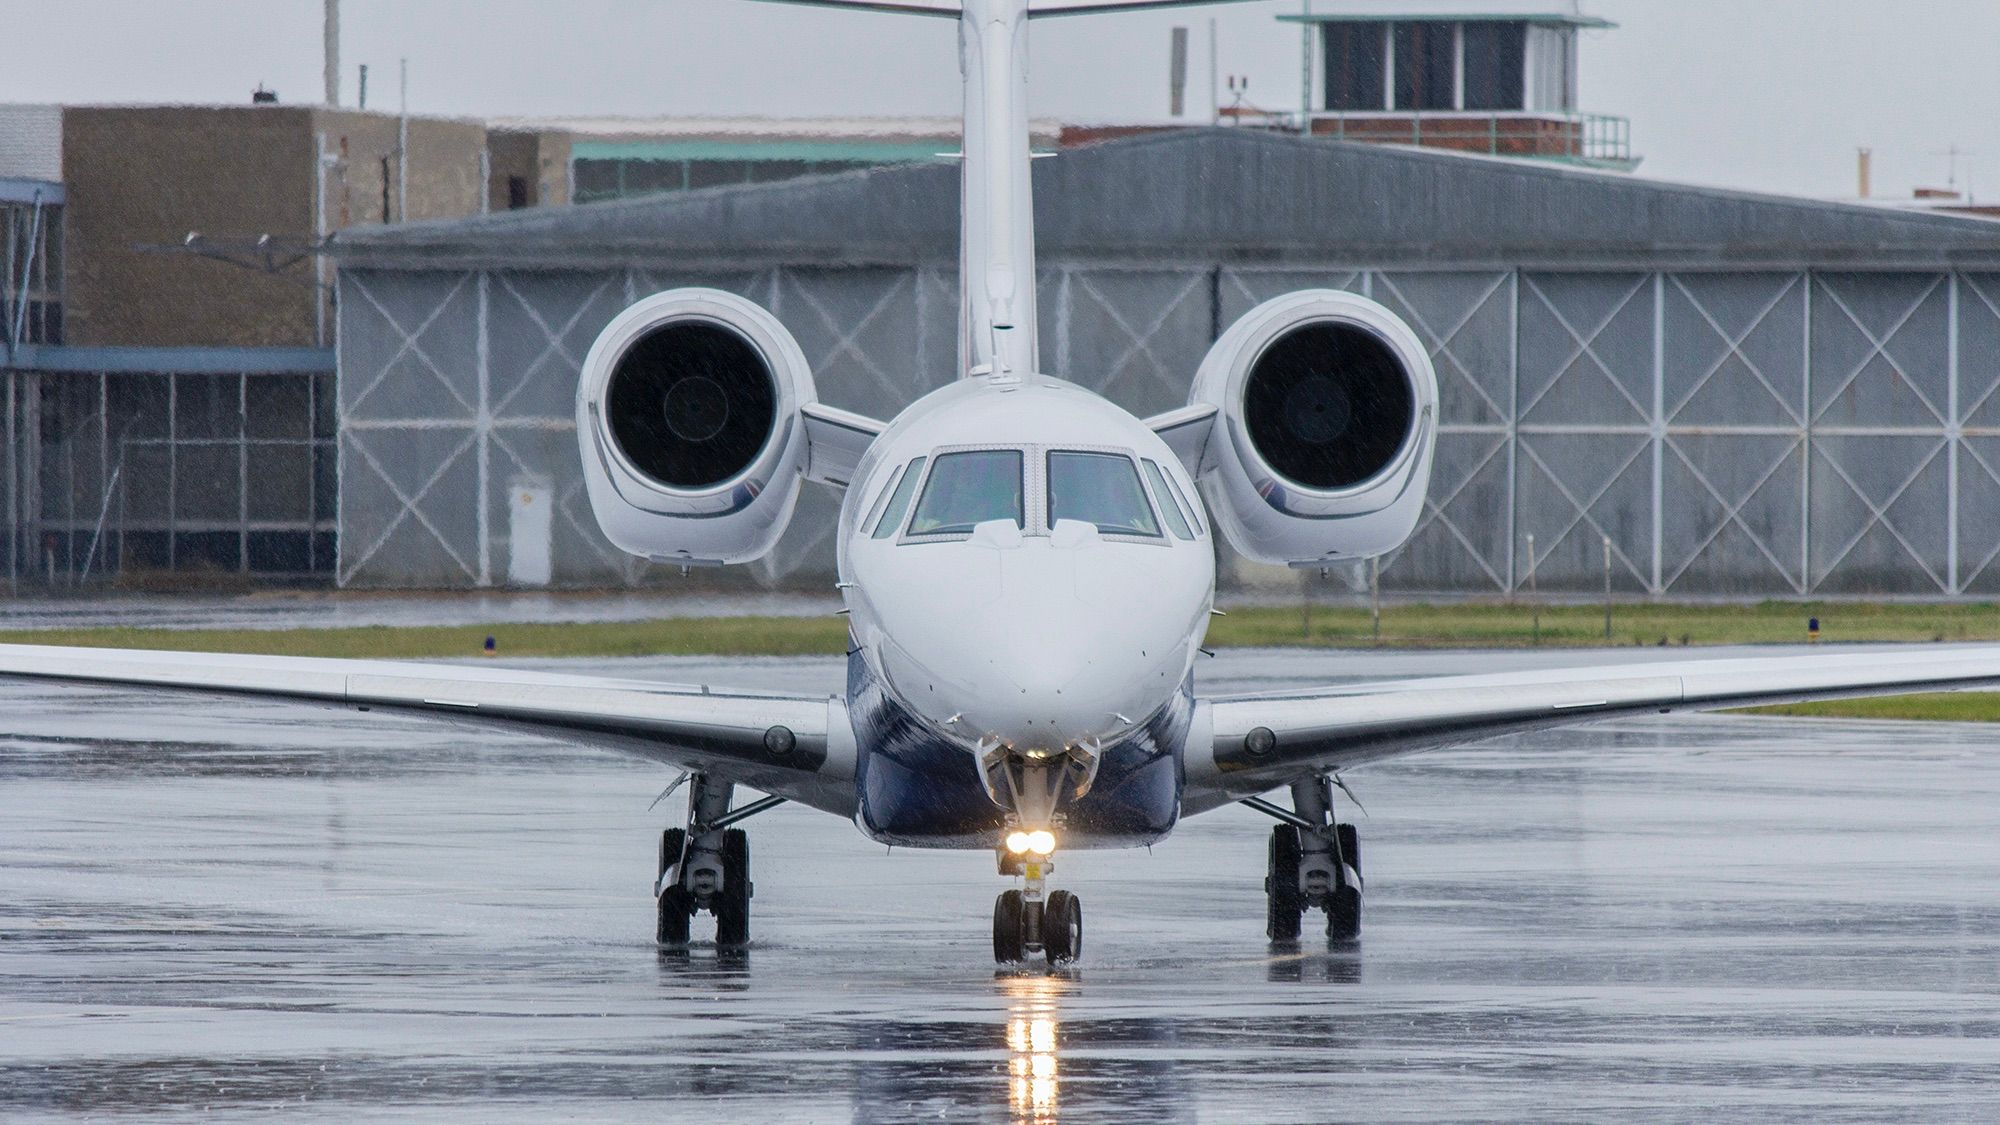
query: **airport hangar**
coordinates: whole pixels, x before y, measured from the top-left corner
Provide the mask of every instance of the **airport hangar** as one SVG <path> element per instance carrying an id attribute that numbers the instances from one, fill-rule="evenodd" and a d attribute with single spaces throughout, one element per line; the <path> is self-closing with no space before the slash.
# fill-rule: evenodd
<path id="1" fill-rule="evenodd" d="M 1215 127 L 1114 140 L 1036 162 L 1044 365 L 1143 415 L 1181 406 L 1198 359 L 1231 320 L 1265 298 L 1303 286 L 1356 289 L 1403 315 L 1434 352 L 1442 419 L 1431 508 L 1411 542 L 1381 566 L 1383 589 L 1475 595 L 1541 591 L 1599 590 L 1608 538 L 1614 589 L 1636 596 L 1992 595 L 2000 584 L 2000 227 L 1991 220 L 1710 189 L 1503 159 Z M 452 221 L 350 229 L 338 235 L 339 583 L 349 587 L 604 586 L 657 581 L 663 570 L 622 557 L 596 534 L 580 487 L 572 410 L 577 371 L 595 333 L 632 299 L 679 285 L 715 285 L 767 305 L 800 339 L 825 402 L 884 418 L 956 373 L 957 166 L 943 161 Z M 835 497 L 813 485 L 780 547 L 756 572 L 766 582 L 800 582 L 830 572 Z"/>

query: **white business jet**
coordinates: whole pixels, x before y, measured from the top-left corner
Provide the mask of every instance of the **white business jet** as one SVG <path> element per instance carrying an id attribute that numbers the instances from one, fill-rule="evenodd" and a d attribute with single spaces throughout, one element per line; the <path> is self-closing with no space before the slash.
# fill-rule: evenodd
<path id="1" fill-rule="evenodd" d="M 1153 0 L 821 0 L 838 6 L 945 16 L 959 21 L 964 87 L 960 377 L 885 422 L 817 404 L 812 372 L 791 335 L 767 310 L 722 291 L 683 288 L 642 299 L 606 327 L 583 363 L 576 404 L 581 459 L 596 520 L 619 548 L 668 565 L 718 565 L 757 559 L 779 538 L 804 480 L 842 488 L 837 571 L 852 626 L 845 697 L 809 698 L 494 669 L 338 660 L 0 645 L 0 675 L 263 696 L 512 726 L 668 763 L 690 773 L 687 822 L 662 833 L 655 888 L 658 942 L 685 947 L 696 915 L 712 914 L 720 946 L 747 943 L 751 887 L 744 819 L 787 800 L 850 819 L 868 838 L 898 846 L 990 850 L 1014 885 L 999 896 L 992 921 L 995 960 L 1069 962 L 1081 954 L 1082 910 L 1075 895 L 1046 887 L 1060 849 L 1148 846 L 1184 818 L 1240 802 L 1270 815 L 1267 936 L 1296 942 L 1308 910 L 1324 912 L 1329 940 L 1352 941 L 1361 925 L 1362 879 L 1356 833 L 1335 818 L 1336 771 L 1401 754 L 1624 714 L 2000 684 L 2000 648 L 1936 648 L 1441 678 L 1274 695 L 1203 697 L 1192 672 L 1213 606 L 1215 535 L 1252 560 L 1311 568 L 1388 553 L 1410 536 L 1425 503 L 1437 426 L 1437 384 L 1426 348 L 1390 310 L 1354 294 L 1314 289 L 1271 299 L 1228 328 L 1198 365 L 1187 407 L 1144 420 L 1038 366 L 1025 47 L 1034 18 L 1154 6 Z M 737 804 L 738 785 L 768 795 Z"/>

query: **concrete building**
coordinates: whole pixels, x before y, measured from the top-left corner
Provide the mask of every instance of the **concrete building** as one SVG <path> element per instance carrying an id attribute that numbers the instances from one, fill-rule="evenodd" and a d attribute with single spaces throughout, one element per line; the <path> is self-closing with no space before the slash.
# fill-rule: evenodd
<path id="1" fill-rule="evenodd" d="M 7 519 L 0 578 L 58 586 L 168 574 L 328 580 L 336 553 L 332 272 L 319 247 L 330 234 L 355 226 L 475 215 L 491 207 L 567 199 L 566 153 L 559 140 L 517 132 L 494 138 L 483 124 L 260 102 L 237 106 L 0 107 L 0 224 L 7 233 L 0 367 L 5 399 Z"/>
<path id="2" fill-rule="evenodd" d="M 565 204 L 572 201 L 570 136 L 560 130 L 495 124 L 487 131 L 486 144 L 490 166 L 488 211 L 512 210 L 527 207 Z"/>
<path id="3" fill-rule="evenodd" d="M 72 255 L 66 293 L 68 342 L 80 346 L 274 347 L 327 345 L 327 293 L 315 247 L 328 234 L 357 225 L 475 215 L 488 205 L 487 130 L 482 123 L 417 117 L 407 121 L 408 160 L 398 157 L 404 125 L 393 115 L 275 104 L 216 107 L 71 107 L 64 110 L 62 151 Z"/>
<path id="4" fill-rule="evenodd" d="M 1386 588 L 1496 595 L 1524 588 L 1532 567 L 1541 590 L 1597 590 L 1608 536 L 1617 590 L 1665 597 L 1827 594 L 1988 595 L 2000 583 L 2000 226 L 1989 221 L 1690 187 L 1571 167 L 1226 128 L 1124 139 L 1036 164 L 1044 364 L 1144 414 L 1181 404 L 1197 360 L 1224 326 L 1261 299 L 1307 285 L 1356 288 L 1403 314 L 1434 351 L 1444 411 L 1431 511 L 1411 543 L 1382 568 Z M 504 582 L 512 550 L 510 499 L 525 488 L 554 496 L 558 512 L 548 543 L 559 585 L 625 584 L 650 577 L 598 538 L 579 491 L 571 407 L 578 365 L 597 330 L 634 297 L 682 284 L 720 285 L 767 305 L 798 335 L 828 403 L 882 416 L 953 375 L 958 173 L 943 161 L 461 221 L 351 230 L 334 243 L 340 266 L 340 583 L 353 586 L 472 586 Z M 832 499 L 814 491 L 762 575 L 774 580 L 829 571 Z"/>

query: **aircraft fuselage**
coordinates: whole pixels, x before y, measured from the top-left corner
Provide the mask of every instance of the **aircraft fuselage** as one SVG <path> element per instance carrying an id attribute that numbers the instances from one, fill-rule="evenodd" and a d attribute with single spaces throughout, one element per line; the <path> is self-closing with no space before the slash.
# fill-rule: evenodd
<path id="1" fill-rule="evenodd" d="M 857 742 L 858 824 L 874 839 L 905 846 L 988 847 L 1009 826 L 1060 828 L 1064 846 L 1139 846 L 1164 836 L 1178 819 L 1184 743 L 1194 714 L 1190 674 L 1214 599 L 1213 550 L 1189 474 L 1166 444 L 1134 416 L 1074 384 L 1029 377 L 1016 382 L 958 381 L 912 404 L 877 440 L 846 493 L 838 528 L 840 574 L 851 623 L 848 707 Z"/>

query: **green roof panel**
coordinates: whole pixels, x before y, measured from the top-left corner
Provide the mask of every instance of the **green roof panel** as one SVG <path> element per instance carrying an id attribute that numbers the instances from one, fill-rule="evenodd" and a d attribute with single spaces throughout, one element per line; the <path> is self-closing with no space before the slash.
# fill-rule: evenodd
<path id="1" fill-rule="evenodd" d="M 741 140 L 695 137 L 606 141 L 576 141 L 571 148 L 573 159 L 682 161 L 784 161 L 898 163 L 933 159 L 957 146 L 955 138 L 904 142 L 871 140 L 842 141 L 831 139 L 775 139 Z"/>

